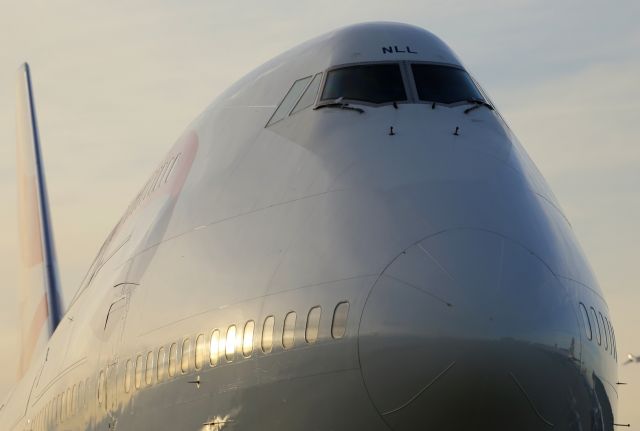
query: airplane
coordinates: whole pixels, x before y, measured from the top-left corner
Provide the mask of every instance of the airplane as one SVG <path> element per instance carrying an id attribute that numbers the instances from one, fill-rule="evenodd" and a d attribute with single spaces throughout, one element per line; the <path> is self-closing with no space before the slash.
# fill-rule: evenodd
<path id="1" fill-rule="evenodd" d="M 631 363 L 640 363 L 640 357 L 638 357 L 632 354 L 628 354 L 627 357 L 627 359 L 624 363 L 623 361 L 623 365 L 627 365 Z"/>
<path id="2" fill-rule="evenodd" d="M 444 41 L 423 28 L 400 23 L 373 22 L 346 26 L 302 43 L 253 70 L 216 98 L 176 141 L 115 224 L 66 309 L 62 300 L 30 70 L 25 63 L 18 72 L 18 169 L 22 278 L 20 380 L 0 407 L 1 430 L 393 430 L 613 430 L 618 400 L 616 339 L 611 316 L 603 293 L 554 194 L 485 91 Z"/>

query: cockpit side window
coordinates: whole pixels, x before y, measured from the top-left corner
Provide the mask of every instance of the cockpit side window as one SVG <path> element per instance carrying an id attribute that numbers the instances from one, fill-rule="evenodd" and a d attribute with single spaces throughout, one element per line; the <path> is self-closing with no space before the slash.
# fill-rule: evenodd
<path id="1" fill-rule="evenodd" d="M 269 126 L 287 117 L 309 83 L 313 77 L 309 76 L 295 81 L 280 104 L 279 105 L 266 125 Z"/>
<path id="2" fill-rule="evenodd" d="M 462 101 L 477 100 L 484 101 L 484 98 L 466 71 L 455 67 L 429 64 L 412 64 L 411 67 L 413 74 L 418 96 L 421 101 L 434 102 L 448 104 Z"/>
<path id="3" fill-rule="evenodd" d="M 294 114 L 307 108 L 313 105 L 315 102 L 319 88 L 322 76 L 322 73 L 316 74 L 311 82 L 290 114 Z"/>
<path id="4" fill-rule="evenodd" d="M 328 72 L 321 99 L 323 101 L 334 100 L 342 98 L 347 100 L 362 101 L 377 104 L 387 103 L 407 100 L 407 95 L 405 89 L 399 64 L 372 64 L 368 65 L 358 65 L 339 68 Z"/>

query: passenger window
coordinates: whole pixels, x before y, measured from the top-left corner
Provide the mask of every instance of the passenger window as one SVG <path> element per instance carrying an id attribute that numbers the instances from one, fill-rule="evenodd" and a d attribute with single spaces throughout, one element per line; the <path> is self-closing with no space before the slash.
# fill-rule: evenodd
<path id="1" fill-rule="evenodd" d="M 168 375 L 171 377 L 175 376 L 177 369 L 177 345 L 176 343 L 172 343 L 170 347 L 169 356 L 169 360 Z"/>
<path id="2" fill-rule="evenodd" d="M 265 320 L 263 326 L 261 346 L 263 353 L 269 353 L 272 351 L 274 326 L 275 321 L 274 316 L 268 316 Z"/>
<path id="3" fill-rule="evenodd" d="M 592 329 L 590 319 L 587 311 L 586 308 L 583 303 L 580 303 L 579 306 L 582 316 L 585 330 L 585 334 L 587 338 L 587 339 L 591 340 L 592 338 Z"/>
<path id="4" fill-rule="evenodd" d="M 599 321 L 602 327 L 604 335 L 603 339 L 604 341 L 605 346 L 605 350 L 608 350 L 609 341 L 609 335 L 607 326 L 605 325 L 605 321 L 603 316 L 601 312 L 598 312 L 599 317 Z"/>
<path id="5" fill-rule="evenodd" d="M 319 328 L 321 313 L 321 307 L 318 306 L 311 308 L 308 315 L 305 333 L 305 338 L 308 343 L 315 343 L 318 337 Z"/>
<path id="6" fill-rule="evenodd" d="M 286 95 L 266 125 L 269 126 L 287 117 L 312 78 L 313 77 L 309 76 L 295 81 Z"/>
<path id="7" fill-rule="evenodd" d="M 142 356 L 138 355 L 136 359 L 135 368 L 135 388 L 138 389 L 141 387 L 142 381 L 143 367 L 143 363 Z"/>
<path id="8" fill-rule="evenodd" d="M 295 342 L 295 331 L 296 317 L 297 317 L 296 313 L 292 311 L 285 316 L 284 325 L 283 331 L 282 344 L 285 349 L 291 348 Z"/>
<path id="9" fill-rule="evenodd" d="M 210 362 L 211 366 L 215 366 L 218 364 L 219 356 L 220 334 L 218 328 L 212 332 L 211 336 L 210 347 Z"/>
<path id="10" fill-rule="evenodd" d="M 105 396 L 105 376 L 104 371 L 100 371 L 99 375 L 98 386 L 98 391 L 97 396 L 98 400 L 98 404 L 101 405 L 103 404 Z M 63 411 L 62 404 L 63 404 L 61 401 L 60 406 L 60 411 L 62 412 Z M 60 416 L 62 417 L 62 413 Z"/>
<path id="11" fill-rule="evenodd" d="M 412 69 L 415 83 L 419 98 L 421 101 L 436 102 L 446 104 L 469 100 L 485 100 L 467 72 L 462 69 L 450 66 L 427 64 L 412 64 Z"/>
<path id="12" fill-rule="evenodd" d="M 153 371 L 153 363 L 154 355 L 152 351 L 151 351 L 147 353 L 146 361 L 145 376 L 145 381 L 146 385 L 150 385 L 152 383 Z"/>
<path id="13" fill-rule="evenodd" d="M 70 409 L 72 417 L 75 414 L 77 401 L 76 402 L 77 392 L 77 386 L 74 384 L 71 391 L 71 398 Z"/>
<path id="14" fill-rule="evenodd" d="M 307 108 L 313 105 L 315 102 L 321 81 L 322 73 L 317 73 L 314 77 L 302 96 L 290 114 L 294 114 Z"/>
<path id="15" fill-rule="evenodd" d="M 612 329 L 610 324 L 608 320 L 605 315 L 604 319 L 606 330 L 608 335 L 609 347 L 609 351 L 612 356 L 613 356 L 613 349 L 614 351 L 613 344 L 613 340 Z"/>
<path id="16" fill-rule="evenodd" d="M 253 320 L 251 320 L 246 323 L 244 330 L 243 339 L 243 346 L 242 350 L 245 357 L 250 357 L 252 353 L 253 349 L 253 340 L 255 324 Z"/>
<path id="17" fill-rule="evenodd" d="M 161 382 L 164 380 L 166 367 L 166 352 L 164 347 L 160 347 L 158 351 L 157 360 L 157 382 Z"/>
<path id="18" fill-rule="evenodd" d="M 340 302 L 336 307 L 334 313 L 332 324 L 332 337 L 335 339 L 339 339 L 345 336 L 349 309 L 349 302 Z"/>
<path id="19" fill-rule="evenodd" d="M 78 411 L 82 410 L 84 407 L 83 403 L 84 397 L 84 386 L 82 381 L 80 381 L 78 385 L 77 406 Z"/>
<path id="20" fill-rule="evenodd" d="M 595 309 L 591 307 L 590 306 L 591 316 L 595 322 L 593 326 L 596 337 L 596 340 L 599 346 L 601 343 L 601 332 L 600 323 L 599 323 Z"/>
<path id="21" fill-rule="evenodd" d="M 181 369 L 182 373 L 187 373 L 189 370 L 189 358 L 191 353 L 190 344 L 190 338 L 185 338 L 182 345 L 181 360 Z"/>
<path id="22" fill-rule="evenodd" d="M 196 339 L 195 370 L 200 370 L 204 364 L 205 359 L 206 355 L 206 346 L 204 334 L 199 334 Z"/>
<path id="23" fill-rule="evenodd" d="M 235 355 L 236 339 L 236 329 L 235 325 L 231 325 L 227 330 L 226 339 L 225 358 L 226 356 L 227 361 L 232 361 Z"/>
<path id="24" fill-rule="evenodd" d="M 403 101 L 407 99 L 399 64 L 377 64 L 373 65 L 361 65 L 345 67 L 329 71 L 326 80 L 321 99 L 322 101 L 341 99 L 363 101 L 377 104 Z"/>
<path id="25" fill-rule="evenodd" d="M 67 417 L 71 417 L 72 403 L 72 393 L 71 388 L 67 388 L 66 392 L 65 407 L 66 411 L 66 415 Z"/>

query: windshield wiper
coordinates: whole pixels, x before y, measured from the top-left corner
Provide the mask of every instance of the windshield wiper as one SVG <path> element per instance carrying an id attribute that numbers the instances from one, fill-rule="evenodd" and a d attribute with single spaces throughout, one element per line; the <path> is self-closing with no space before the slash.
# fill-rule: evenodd
<path id="1" fill-rule="evenodd" d="M 468 114 L 469 112 L 482 106 L 486 106 L 489 110 L 493 111 L 494 107 L 490 104 L 483 100 L 479 99 L 469 99 L 465 101 L 468 103 L 473 104 L 475 105 L 471 107 L 464 110 L 464 114 Z"/>
<path id="2" fill-rule="evenodd" d="M 362 108 L 354 107 L 350 106 L 348 103 L 342 102 L 342 97 L 340 98 L 335 100 L 335 101 L 322 104 L 319 105 L 314 108 L 314 110 L 318 110 L 319 109 L 328 107 L 331 108 L 336 108 L 340 109 L 351 110 L 361 113 L 361 114 L 365 112 Z"/>

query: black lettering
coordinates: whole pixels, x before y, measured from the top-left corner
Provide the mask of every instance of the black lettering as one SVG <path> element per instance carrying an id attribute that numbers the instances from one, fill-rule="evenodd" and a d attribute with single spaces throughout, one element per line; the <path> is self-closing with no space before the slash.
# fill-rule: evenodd
<path id="1" fill-rule="evenodd" d="M 384 54 L 393 53 L 393 50 L 391 46 L 387 47 L 382 47 L 382 53 Z"/>
<path id="2" fill-rule="evenodd" d="M 409 46 L 407 46 L 406 49 L 407 49 L 407 53 L 416 54 L 418 53 L 416 52 L 411 50 Z"/>
<path id="3" fill-rule="evenodd" d="M 403 53 L 406 51 L 398 49 L 398 47 L 396 46 L 394 46 L 395 52 L 398 53 Z"/>

